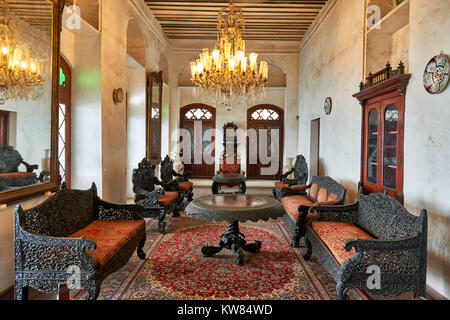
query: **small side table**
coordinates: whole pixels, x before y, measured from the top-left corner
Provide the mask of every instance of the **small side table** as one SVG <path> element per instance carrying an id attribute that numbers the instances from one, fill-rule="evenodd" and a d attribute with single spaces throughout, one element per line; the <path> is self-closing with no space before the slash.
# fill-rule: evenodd
<path id="1" fill-rule="evenodd" d="M 239 230 L 239 222 L 245 222 L 250 220 L 255 222 L 261 220 L 266 221 L 271 218 L 275 219 L 284 215 L 285 211 L 282 205 L 272 197 L 261 195 L 221 194 L 219 195 L 208 195 L 193 200 L 185 209 L 185 213 L 194 217 L 208 221 L 214 221 L 218 222 L 227 221 L 228 225 L 225 232 L 221 236 L 218 246 L 203 245 L 201 249 L 203 255 L 209 257 L 219 252 L 224 248 L 232 250 L 236 264 L 242 265 L 244 260 L 243 250 L 251 252 L 259 252 L 261 247 L 261 242 L 247 243 L 244 236 Z"/>
<path id="2" fill-rule="evenodd" d="M 219 187 L 224 185 L 229 186 L 235 186 L 239 185 L 239 189 L 238 193 L 243 194 L 245 194 L 246 190 L 246 178 L 244 175 L 237 173 L 220 173 L 222 174 L 217 174 L 213 176 L 212 181 L 213 181 L 211 189 L 213 194 L 219 194 Z"/>

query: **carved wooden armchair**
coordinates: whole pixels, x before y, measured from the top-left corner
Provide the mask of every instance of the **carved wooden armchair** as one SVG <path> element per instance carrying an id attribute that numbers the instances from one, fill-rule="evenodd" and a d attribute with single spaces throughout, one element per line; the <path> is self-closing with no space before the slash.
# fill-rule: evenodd
<path id="1" fill-rule="evenodd" d="M 308 180 L 308 166 L 306 161 L 303 155 L 297 155 L 295 163 L 291 170 L 283 174 L 276 174 L 274 179 L 279 179 L 279 181 L 275 182 L 275 186 L 272 190 L 275 198 L 279 200 L 283 197 L 282 190 L 284 188 L 288 188 L 291 190 L 283 190 L 285 191 L 289 191 L 290 194 L 304 194 L 305 190 L 304 186 L 305 186 Z M 294 179 L 288 179 L 288 176 L 294 173 Z"/>
<path id="2" fill-rule="evenodd" d="M 150 164 L 148 160 L 145 158 L 138 164 L 138 168 L 133 170 L 132 180 L 133 184 L 133 191 L 135 195 L 134 199 L 135 203 L 145 207 L 142 216 L 146 218 L 155 218 L 159 220 L 158 226 L 161 233 L 165 233 L 166 222 L 164 221 L 166 215 L 171 213 L 175 216 L 179 216 L 177 209 L 177 205 L 180 201 L 180 197 L 178 192 L 165 191 L 166 184 L 160 181 L 155 175 L 155 166 Z M 157 185 L 162 186 L 158 188 L 154 187 Z"/>
<path id="3" fill-rule="evenodd" d="M 177 172 L 173 169 L 173 161 L 167 154 L 166 157 L 162 160 L 160 170 L 160 174 L 162 182 L 166 185 L 165 189 L 168 191 L 175 191 L 179 193 L 181 200 L 179 204 L 181 206 L 185 198 L 190 203 L 193 199 L 193 183 L 188 180 L 191 175 L 191 172 L 185 172 L 181 174 Z"/>
<path id="4" fill-rule="evenodd" d="M 43 171 L 38 179 L 37 175 L 33 171 L 38 169 L 38 165 L 31 165 L 24 161 L 20 153 L 11 146 L 7 145 L 0 145 L 0 191 L 5 189 L 17 187 L 22 187 L 42 182 L 45 175 Z M 26 172 L 19 172 L 19 167 L 22 163 L 26 168 Z"/>

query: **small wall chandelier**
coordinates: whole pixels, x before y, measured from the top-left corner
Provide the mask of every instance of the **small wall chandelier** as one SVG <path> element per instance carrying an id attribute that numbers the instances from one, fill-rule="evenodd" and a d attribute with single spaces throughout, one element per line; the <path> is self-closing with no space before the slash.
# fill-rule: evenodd
<path id="1" fill-rule="evenodd" d="M 17 39 L 15 31 L 19 29 L 19 20 L 10 9 L 5 0 L 0 0 L 0 104 L 4 104 L 6 100 L 17 99 L 35 100 L 40 98 L 43 94 L 43 79 L 42 74 L 43 68 L 38 59 L 31 56 L 29 47 L 20 43 Z"/>
<path id="2" fill-rule="evenodd" d="M 206 103 L 225 106 L 226 110 L 230 111 L 238 98 L 243 98 L 245 104 L 253 104 L 260 100 L 265 98 L 265 87 L 268 77 L 268 65 L 266 61 L 261 61 L 258 68 L 258 54 L 252 52 L 247 59 L 245 52 L 245 42 L 242 37 L 245 27 L 245 23 L 241 8 L 235 8 L 232 1 L 230 1 L 229 8 L 224 8 L 219 11 L 217 28 L 218 30 L 218 37 L 215 47 L 210 53 L 208 48 L 203 49 L 199 59 L 191 62 L 191 80 L 195 86 L 193 90 L 193 95 L 199 97 Z"/>

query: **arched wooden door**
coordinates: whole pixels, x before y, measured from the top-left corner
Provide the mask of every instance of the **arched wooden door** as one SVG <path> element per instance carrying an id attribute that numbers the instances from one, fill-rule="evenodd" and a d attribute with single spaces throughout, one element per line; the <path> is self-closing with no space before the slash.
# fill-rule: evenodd
<path id="1" fill-rule="evenodd" d="M 192 178 L 211 178 L 215 172 L 215 164 L 214 160 L 215 154 L 215 137 L 207 134 L 208 130 L 215 130 L 216 116 L 216 111 L 214 107 L 203 104 L 191 104 L 181 108 L 180 113 L 180 128 L 188 131 L 190 138 L 191 158 L 189 162 L 184 158 L 182 149 L 180 156 L 183 159 L 185 171 L 192 172 Z M 201 137 L 196 138 L 195 133 L 194 135 L 195 128 L 201 128 Z M 195 141 L 202 144 L 196 149 Z M 197 159 L 202 159 L 199 161 L 195 161 L 194 157 L 196 154 L 197 150 Z M 198 151 L 202 153 L 199 158 Z M 183 136 L 182 134 L 181 139 L 182 143 Z"/>
<path id="2" fill-rule="evenodd" d="M 274 179 L 274 174 L 282 172 L 283 160 L 284 110 L 274 105 L 264 104 L 251 107 L 247 112 L 247 128 L 248 132 L 247 145 L 247 177 L 254 179 Z M 260 143 L 263 138 L 267 138 L 267 143 Z M 276 132 L 278 132 L 278 139 L 275 139 Z M 264 160 L 261 155 L 268 157 Z M 263 168 L 271 173 L 262 171 Z M 263 147 L 268 150 L 259 150 Z M 271 152 L 275 149 L 275 153 Z M 266 162 L 270 159 L 269 163 Z"/>
<path id="3" fill-rule="evenodd" d="M 65 181 L 68 187 L 71 188 L 71 68 L 63 56 L 60 55 L 59 86 L 58 119 L 58 164 L 59 171 L 62 181 Z"/>

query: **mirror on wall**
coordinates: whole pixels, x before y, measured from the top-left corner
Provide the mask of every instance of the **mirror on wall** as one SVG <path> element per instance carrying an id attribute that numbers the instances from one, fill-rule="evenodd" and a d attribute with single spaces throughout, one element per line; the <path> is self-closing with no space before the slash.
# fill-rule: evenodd
<path id="1" fill-rule="evenodd" d="M 153 72 L 149 74 L 148 81 L 148 86 L 147 90 L 148 94 L 147 101 L 147 158 L 153 164 L 158 164 L 161 159 L 161 124 L 162 102 L 162 87 L 163 89 L 162 71 L 158 72 Z"/>
<path id="2" fill-rule="evenodd" d="M 23 0 L 19 1 L 9 0 L 0 0 L 0 160 L 0 204 L 12 202 L 57 188 L 58 183 L 56 167 L 56 139 L 57 130 L 55 110 L 57 74 L 54 72 L 58 62 L 59 42 L 59 28 L 63 1 L 53 0 Z"/>

